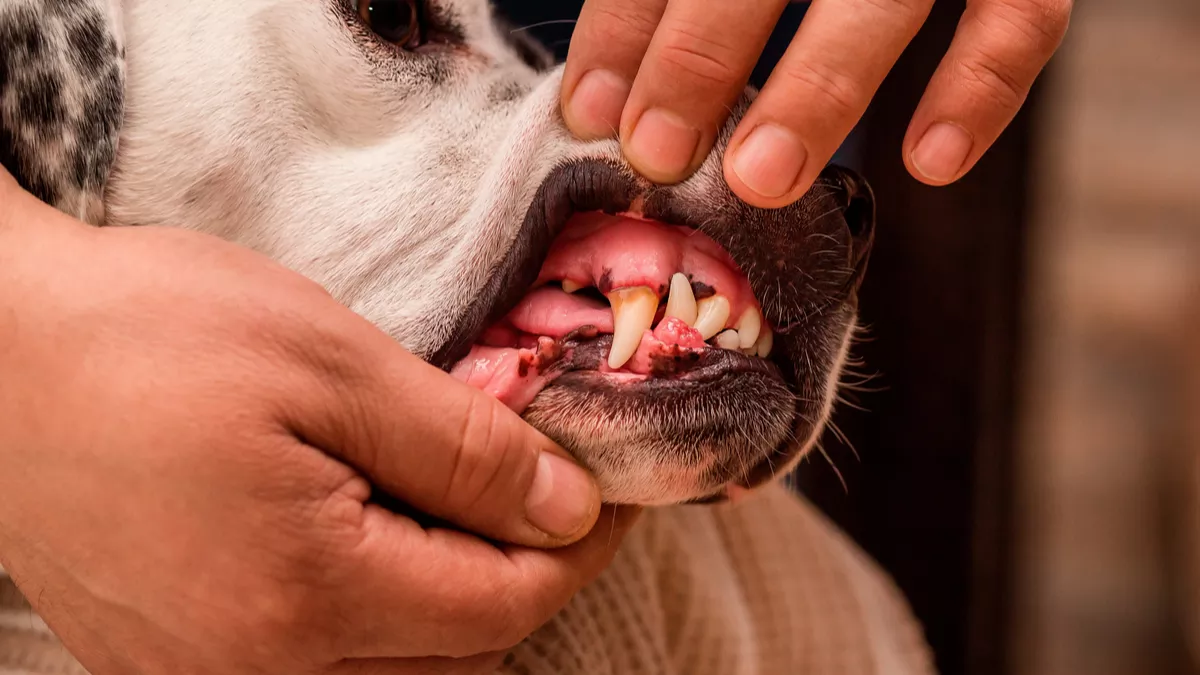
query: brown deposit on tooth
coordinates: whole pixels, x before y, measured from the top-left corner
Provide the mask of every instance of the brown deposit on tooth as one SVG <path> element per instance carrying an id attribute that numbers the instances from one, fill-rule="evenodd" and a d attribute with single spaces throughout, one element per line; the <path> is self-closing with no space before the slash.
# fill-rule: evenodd
<path id="1" fill-rule="evenodd" d="M 612 305 L 614 332 L 608 360 L 609 367 L 615 370 L 623 367 L 636 352 L 645 331 L 651 329 L 658 307 L 658 295 L 655 290 L 645 286 L 616 289 L 606 295 Z"/>
<path id="2" fill-rule="evenodd" d="M 730 329 L 723 331 L 716 336 L 715 343 L 720 348 L 730 350 L 738 350 L 740 347 L 740 339 L 738 331 Z"/>

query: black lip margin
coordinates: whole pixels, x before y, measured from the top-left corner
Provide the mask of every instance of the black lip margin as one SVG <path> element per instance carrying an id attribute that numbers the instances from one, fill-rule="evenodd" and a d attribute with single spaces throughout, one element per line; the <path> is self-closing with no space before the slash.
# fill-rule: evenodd
<path id="1" fill-rule="evenodd" d="M 462 314 L 451 333 L 452 337 L 430 357 L 430 363 L 447 371 L 469 353 L 471 347 L 488 324 L 499 320 L 516 306 L 536 280 L 553 240 L 575 212 L 600 211 L 611 214 L 627 210 L 641 189 L 636 176 L 617 164 L 601 160 L 581 159 L 562 164 L 552 169 L 537 190 L 520 228 L 515 232 L 509 249 L 477 296 Z"/>

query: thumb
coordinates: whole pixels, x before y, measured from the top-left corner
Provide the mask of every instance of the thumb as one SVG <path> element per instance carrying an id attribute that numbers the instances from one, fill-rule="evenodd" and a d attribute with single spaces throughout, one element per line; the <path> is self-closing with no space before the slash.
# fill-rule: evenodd
<path id="1" fill-rule="evenodd" d="M 600 491 L 591 476 L 574 462 L 566 452 L 495 399 L 464 384 L 409 353 L 364 319 L 342 344 L 354 347 L 335 350 L 328 384 L 308 419 L 295 421 L 305 441 L 357 468 L 376 486 L 412 508 L 488 538 L 527 546 L 556 547 L 573 543 L 589 533 L 600 512 Z"/>

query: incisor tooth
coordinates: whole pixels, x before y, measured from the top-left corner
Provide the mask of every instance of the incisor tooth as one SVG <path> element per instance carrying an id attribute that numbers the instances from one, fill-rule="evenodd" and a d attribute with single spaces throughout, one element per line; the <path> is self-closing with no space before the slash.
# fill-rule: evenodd
<path id="1" fill-rule="evenodd" d="M 743 314 L 735 326 L 740 336 L 740 348 L 749 348 L 755 345 L 758 339 L 762 326 L 762 317 L 759 309 L 751 305 Z"/>
<path id="2" fill-rule="evenodd" d="M 773 345 L 773 332 L 768 328 L 764 328 L 756 343 L 754 351 L 760 357 L 764 358 L 770 355 Z"/>
<path id="3" fill-rule="evenodd" d="M 707 340 L 725 328 L 731 311 L 729 299 L 721 295 L 715 295 L 697 302 L 698 315 L 693 327 L 701 333 L 703 339 Z"/>
<path id="4" fill-rule="evenodd" d="M 676 273 L 672 276 L 667 306 L 665 312 L 665 316 L 678 318 L 691 326 L 697 321 L 697 304 L 689 281 L 683 273 Z"/>
<path id="5" fill-rule="evenodd" d="M 622 367 L 637 352 L 643 333 L 651 327 L 657 310 L 658 302 L 657 292 L 648 287 L 641 286 L 618 289 L 607 294 L 613 311 L 614 327 L 613 341 L 608 360 L 609 368 L 616 369 Z"/>
<path id="6" fill-rule="evenodd" d="M 567 279 L 561 281 L 562 290 L 567 293 L 572 294 L 584 287 L 582 284 Z"/>
<path id="7" fill-rule="evenodd" d="M 740 340 L 738 331 L 730 329 L 721 332 L 716 337 L 715 342 L 717 346 L 723 349 L 736 350 L 740 348 Z"/>

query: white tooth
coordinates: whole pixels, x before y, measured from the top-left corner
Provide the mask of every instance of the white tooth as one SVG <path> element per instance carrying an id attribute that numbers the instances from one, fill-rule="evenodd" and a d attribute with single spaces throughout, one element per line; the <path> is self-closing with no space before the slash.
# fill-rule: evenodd
<path id="1" fill-rule="evenodd" d="M 764 328 L 755 345 L 755 352 L 757 356 L 764 358 L 770 355 L 773 345 L 773 332 L 768 328 Z"/>
<path id="2" fill-rule="evenodd" d="M 627 363 L 637 350 L 644 332 L 651 328 L 658 306 L 657 292 L 647 286 L 621 288 L 611 292 L 607 296 L 612 307 L 614 322 L 614 334 L 608 362 L 610 368 L 617 369 Z"/>
<path id="3" fill-rule="evenodd" d="M 762 316 L 757 307 L 750 306 L 743 314 L 735 326 L 740 336 L 740 348 L 749 348 L 755 345 L 758 339 L 762 326 Z"/>
<path id="4" fill-rule="evenodd" d="M 697 302 L 698 316 L 693 327 L 701 333 L 703 339 L 707 340 L 725 328 L 731 311 L 729 300 L 725 296 L 715 295 Z"/>
<path id="5" fill-rule="evenodd" d="M 567 279 L 561 281 L 562 290 L 569 294 L 571 294 L 583 288 L 582 284 Z"/>
<path id="6" fill-rule="evenodd" d="M 697 304 L 689 281 L 683 273 L 676 273 L 672 276 L 667 306 L 664 317 L 676 317 L 691 326 L 697 321 Z"/>
<path id="7" fill-rule="evenodd" d="M 734 350 L 738 350 L 740 346 L 740 340 L 738 331 L 730 329 L 723 331 L 716 336 L 715 340 L 716 346 L 723 349 Z"/>

